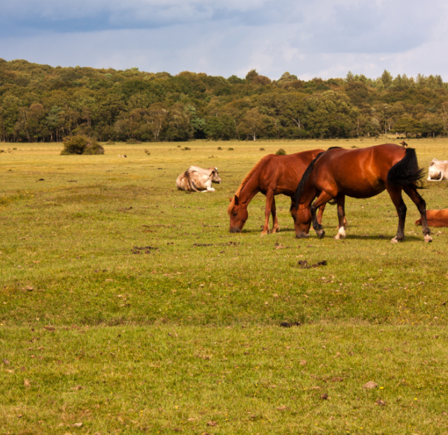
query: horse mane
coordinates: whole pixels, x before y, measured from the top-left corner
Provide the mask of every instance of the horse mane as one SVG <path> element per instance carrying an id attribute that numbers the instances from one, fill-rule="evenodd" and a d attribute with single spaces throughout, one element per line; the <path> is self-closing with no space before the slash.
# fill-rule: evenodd
<path id="1" fill-rule="evenodd" d="M 301 197 L 307 181 L 310 175 L 314 168 L 315 163 L 317 160 L 324 152 L 320 152 L 316 157 L 309 165 L 305 171 L 300 182 L 299 183 L 297 188 L 293 197 L 293 200 L 291 205 L 291 209 L 295 208 L 294 209 L 298 208 L 300 200 Z"/>
<path id="2" fill-rule="evenodd" d="M 250 177 L 254 174 L 254 172 L 258 169 L 262 162 L 264 162 L 270 155 L 263 157 L 249 172 L 242 181 L 240 185 L 231 200 L 227 210 L 228 214 L 230 214 L 235 204 L 235 196 L 239 196 L 239 195 Z"/>

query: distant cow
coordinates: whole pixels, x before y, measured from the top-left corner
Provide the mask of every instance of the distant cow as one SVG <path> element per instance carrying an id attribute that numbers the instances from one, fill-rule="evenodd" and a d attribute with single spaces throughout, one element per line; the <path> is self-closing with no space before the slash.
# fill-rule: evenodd
<path id="1" fill-rule="evenodd" d="M 215 191 L 215 189 L 211 187 L 212 183 L 221 184 L 221 179 L 219 176 L 218 169 L 215 167 L 205 169 L 195 166 L 191 166 L 190 168 L 179 176 L 176 181 L 176 185 L 179 190 L 188 191 L 200 192 Z"/>
<path id="2" fill-rule="evenodd" d="M 434 158 L 430 164 L 428 171 L 428 176 L 427 180 L 430 181 L 441 181 L 444 179 L 448 179 L 446 173 L 447 175 L 448 167 L 448 161 L 446 160 L 442 161 L 435 158 Z"/>
<path id="3" fill-rule="evenodd" d="M 443 209 L 441 210 L 427 210 L 426 212 L 427 218 L 427 222 L 429 226 L 438 227 L 448 227 L 448 209 Z M 417 225 L 421 225 L 421 219 L 419 219 L 414 223 Z"/>

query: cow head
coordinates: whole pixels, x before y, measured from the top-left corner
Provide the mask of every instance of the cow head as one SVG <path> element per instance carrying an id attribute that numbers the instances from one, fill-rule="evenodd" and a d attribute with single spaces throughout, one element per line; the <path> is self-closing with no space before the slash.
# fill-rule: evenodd
<path id="1" fill-rule="evenodd" d="M 211 175 L 211 181 L 214 183 L 220 184 L 221 183 L 221 179 L 218 172 L 218 168 L 214 167 L 215 168 L 209 168 L 212 170 Z"/>
<path id="2" fill-rule="evenodd" d="M 228 209 L 228 213 L 230 217 L 230 226 L 229 231 L 232 233 L 240 233 L 248 217 L 247 206 L 240 203 L 239 199 L 236 194 L 233 198 L 229 198 L 230 202 Z"/>

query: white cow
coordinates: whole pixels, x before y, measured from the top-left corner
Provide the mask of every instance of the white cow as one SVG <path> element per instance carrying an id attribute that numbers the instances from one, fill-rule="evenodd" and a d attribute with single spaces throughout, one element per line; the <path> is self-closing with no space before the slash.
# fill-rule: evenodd
<path id="1" fill-rule="evenodd" d="M 215 167 L 205 169 L 195 166 L 191 166 L 189 169 L 177 177 L 176 185 L 179 190 L 187 191 L 202 192 L 211 192 L 216 190 L 210 186 L 213 184 L 211 182 L 221 184 L 221 179 L 219 176 L 218 169 Z"/>
<path id="2" fill-rule="evenodd" d="M 448 179 L 447 175 L 448 169 L 448 161 L 446 160 L 444 161 L 434 158 L 430 164 L 428 171 L 428 181 L 441 181 L 445 179 Z"/>

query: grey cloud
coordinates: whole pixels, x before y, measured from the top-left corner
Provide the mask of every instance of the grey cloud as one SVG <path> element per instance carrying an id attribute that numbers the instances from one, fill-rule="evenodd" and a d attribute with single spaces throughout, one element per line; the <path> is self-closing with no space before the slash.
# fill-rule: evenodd
<path id="1" fill-rule="evenodd" d="M 404 2 L 399 1 L 391 2 L 385 2 L 380 6 L 370 2 L 360 2 L 356 4 L 339 4 L 330 1 L 322 3 L 328 8 L 322 19 L 318 14 L 308 19 L 305 27 L 297 32 L 297 37 L 307 48 L 307 53 L 316 50 L 320 52 L 367 53 L 391 53 L 404 51 L 417 47 L 431 38 L 434 24 L 445 19 L 444 6 L 441 1 L 431 1 L 424 3 L 414 0 Z"/>
<path id="2" fill-rule="evenodd" d="M 441 1 L 431 0 L 422 5 L 416 0 L 395 0 L 379 3 L 356 0 L 277 1 L 259 0 L 244 1 L 232 0 L 191 1 L 187 0 L 115 1 L 96 0 L 89 10 L 87 0 L 79 0 L 78 6 L 68 6 L 66 10 L 49 0 L 42 0 L 45 10 L 38 12 L 35 1 L 29 12 L 11 11 L 0 17 L 1 57 L 8 59 L 23 58 L 33 62 L 65 66 L 80 65 L 123 69 L 135 66 L 147 71 L 167 71 L 173 74 L 186 70 L 228 77 L 234 74 L 244 76 L 252 67 L 271 78 L 278 78 L 286 71 L 307 79 L 319 76 L 324 78 L 345 76 L 348 70 L 374 77 L 381 75 L 385 68 L 394 74 L 403 73 L 410 75 L 420 73 L 448 75 L 448 69 L 441 55 L 448 41 L 445 5 Z M 15 0 L 24 5 L 29 3 L 24 0 Z"/>

